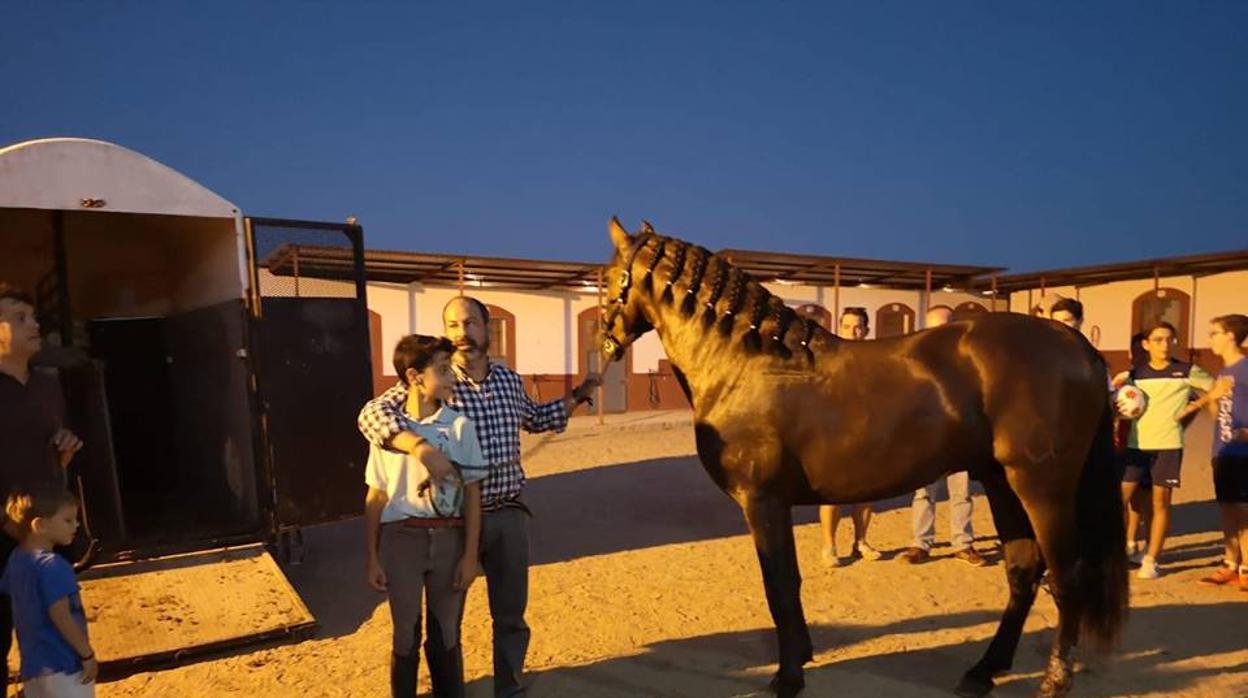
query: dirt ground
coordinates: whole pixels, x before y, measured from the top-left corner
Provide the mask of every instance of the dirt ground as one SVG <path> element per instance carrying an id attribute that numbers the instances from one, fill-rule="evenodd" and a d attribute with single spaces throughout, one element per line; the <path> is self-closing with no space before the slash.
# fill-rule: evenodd
<path id="1" fill-rule="evenodd" d="M 528 618 L 534 632 L 528 660 L 533 696 L 761 696 L 774 666 L 774 641 L 754 552 L 738 510 L 705 476 L 693 454 L 692 430 L 676 416 L 668 428 L 617 423 L 611 431 L 596 430 L 585 417 L 563 436 L 527 440 L 528 498 L 533 508 L 531 594 Z M 944 696 L 985 648 L 1007 597 L 1003 567 L 969 568 L 938 547 L 934 561 L 916 567 L 888 559 L 830 568 L 821 565 L 815 510 L 798 510 L 797 541 L 805 578 L 803 599 L 816 649 L 805 696 Z M 1209 473 L 1203 458 L 1188 458 L 1162 579 L 1132 582 L 1132 615 L 1121 651 L 1106 660 L 1092 659 L 1077 679 L 1076 696 L 1248 696 L 1248 593 L 1202 587 L 1194 581 L 1221 557 Z M 310 697 L 386 696 L 390 622 L 385 600 L 365 587 L 359 521 L 307 532 L 306 560 L 287 573 L 322 625 L 313 640 L 237 653 L 99 684 L 99 696 L 169 697 L 237 695 Z M 1012 673 L 1002 678 L 995 696 L 1029 696 L 1037 687 L 1056 614 L 1052 601 L 1042 593 L 1029 619 Z M 463 629 L 470 697 L 490 696 L 490 620 L 482 579 L 471 589 Z M 909 502 L 902 498 L 881 504 L 869 537 L 877 548 L 894 553 L 909 543 Z M 974 521 L 980 549 L 991 551 L 993 531 L 986 503 L 977 496 Z M 940 504 L 938 536 L 947 535 L 946 505 Z M 848 550 L 848 525 L 841 532 L 841 550 Z"/>

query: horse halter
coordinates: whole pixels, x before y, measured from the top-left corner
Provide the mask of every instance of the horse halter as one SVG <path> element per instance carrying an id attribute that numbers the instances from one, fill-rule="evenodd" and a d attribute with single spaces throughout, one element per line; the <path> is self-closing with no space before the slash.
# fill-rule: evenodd
<path id="1" fill-rule="evenodd" d="M 631 270 L 641 249 L 645 247 L 653 233 L 642 236 L 634 243 L 628 255 L 626 263 L 620 277 L 620 288 L 617 296 L 609 302 L 612 307 L 604 320 L 604 330 L 602 344 L 602 352 L 605 356 L 614 357 L 624 347 L 610 335 L 609 330 L 616 319 L 622 312 L 627 303 L 633 280 Z M 654 271 L 652 266 L 648 273 Z M 656 264 L 658 256 L 656 253 Z"/>

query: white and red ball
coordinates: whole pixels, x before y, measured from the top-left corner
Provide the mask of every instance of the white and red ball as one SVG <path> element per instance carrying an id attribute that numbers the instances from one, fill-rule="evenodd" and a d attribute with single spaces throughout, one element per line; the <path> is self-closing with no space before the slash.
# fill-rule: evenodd
<path id="1" fill-rule="evenodd" d="M 1116 391 L 1113 399 L 1116 412 L 1121 418 L 1132 420 L 1139 418 L 1147 409 L 1147 396 L 1141 389 L 1134 385 L 1127 384 L 1123 386 Z"/>

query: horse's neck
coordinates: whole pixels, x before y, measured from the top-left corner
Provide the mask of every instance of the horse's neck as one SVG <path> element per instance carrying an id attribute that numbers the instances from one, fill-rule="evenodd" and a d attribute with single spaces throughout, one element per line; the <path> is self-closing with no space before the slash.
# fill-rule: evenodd
<path id="1" fill-rule="evenodd" d="M 695 409 L 701 407 L 699 397 L 718 393 L 722 389 L 738 381 L 749 368 L 769 358 L 761 355 L 748 355 L 740 345 L 740 331 L 726 338 L 714 326 L 707 328 L 702 323 L 700 306 L 693 317 L 684 317 L 676 304 L 670 306 L 665 305 L 653 310 L 652 323 L 671 365 L 683 375 L 694 402 Z"/>

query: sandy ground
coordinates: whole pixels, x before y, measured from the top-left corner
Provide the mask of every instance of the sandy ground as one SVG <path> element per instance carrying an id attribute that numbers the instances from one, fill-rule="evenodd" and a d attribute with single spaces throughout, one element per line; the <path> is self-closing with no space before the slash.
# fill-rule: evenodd
<path id="1" fill-rule="evenodd" d="M 564 436 L 528 440 L 529 500 L 533 508 L 530 624 L 534 630 L 529 662 L 533 696 L 761 696 L 774 663 L 774 641 L 754 553 L 739 512 L 700 470 L 687 422 L 666 429 L 623 421 L 605 434 L 584 417 Z M 821 565 L 814 509 L 803 508 L 796 531 L 804 575 L 803 598 L 816 649 L 805 695 L 943 696 L 986 647 L 1007 596 L 1002 566 L 974 569 L 947 557 L 949 548 L 937 549 L 937 559 L 918 567 L 887 559 L 831 569 Z M 1248 593 L 1202 587 L 1194 582 L 1221 554 L 1207 466 L 1192 458 L 1179 497 L 1172 537 L 1161 580 L 1132 582 L 1132 616 L 1121 651 L 1107 660 L 1094 660 L 1078 678 L 1076 696 L 1248 696 Z M 364 586 L 360 523 L 355 521 L 308 532 L 305 561 L 287 571 L 322 626 L 313 640 L 232 654 L 99 684 L 99 696 L 387 696 L 388 611 L 383 599 Z M 1029 696 L 1037 686 L 1057 612 L 1043 593 L 1029 619 L 1012 673 L 1002 678 L 995 696 Z M 490 696 L 490 627 L 482 580 L 470 591 L 463 631 L 470 696 Z M 869 536 L 877 548 L 895 553 L 909 542 L 908 501 L 883 502 Z M 985 501 L 976 497 L 975 524 L 981 550 L 991 550 L 993 530 Z M 942 539 L 947 531 L 946 506 L 941 505 L 937 525 Z M 845 527 L 840 548 L 849 549 Z"/>

